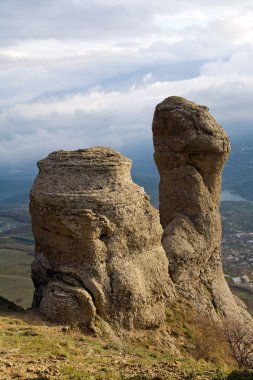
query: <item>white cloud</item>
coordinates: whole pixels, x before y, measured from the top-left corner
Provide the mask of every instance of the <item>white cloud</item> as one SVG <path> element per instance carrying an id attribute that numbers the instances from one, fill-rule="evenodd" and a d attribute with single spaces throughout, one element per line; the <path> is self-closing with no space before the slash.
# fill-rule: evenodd
<path id="1" fill-rule="evenodd" d="M 95 0 L 91 2 L 76 0 L 45 0 L 41 3 L 30 0 L 10 0 L 0 2 L 1 23 L 0 30 L 0 162 L 7 162 L 38 158 L 55 149 L 73 149 L 90 145 L 100 144 L 118 147 L 136 141 L 151 139 L 151 123 L 155 105 L 169 95 L 182 95 L 203 104 L 208 105 L 219 121 L 227 124 L 229 132 L 233 132 L 232 123 L 248 124 L 252 120 L 253 70 L 251 63 L 253 56 L 253 8 L 251 0 L 239 0 L 176 1 L 160 0 L 149 2 L 143 0 L 123 2 L 119 0 Z"/>
<path id="2" fill-rule="evenodd" d="M 144 75 L 142 80 L 144 81 L 142 82 L 150 82 L 148 81 L 152 80 L 152 73 L 149 73 Z"/>
<path id="3" fill-rule="evenodd" d="M 59 99 L 49 99 L 28 104 L 19 104 L 1 113 L 0 122 L 0 132 L 3 137 L 1 142 L 0 157 L 2 162 L 14 161 L 27 155 L 34 160 L 38 158 L 39 154 L 44 155 L 55 149 L 73 149 L 95 145 L 109 145 L 119 149 L 124 145 L 138 142 L 141 143 L 151 139 L 151 122 L 155 105 L 169 95 L 178 94 L 192 99 L 202 104 L 208 104 L 217 117 L 219 122 L 236 121 L 248 121 L 253 118 L 252 105 L 246 99 L 253 96 L 253 76 L 239 82 L 232 82 L 224 81 L 222 77 L 212 77 L 201 76 L 192 79 L 170 82 L 158 82 L 124 91 L 115 91 L 107 92 L 94 90 L 88 93 L 81 93 Z M 13 146 L 18 147 L 14 151 Z"/>

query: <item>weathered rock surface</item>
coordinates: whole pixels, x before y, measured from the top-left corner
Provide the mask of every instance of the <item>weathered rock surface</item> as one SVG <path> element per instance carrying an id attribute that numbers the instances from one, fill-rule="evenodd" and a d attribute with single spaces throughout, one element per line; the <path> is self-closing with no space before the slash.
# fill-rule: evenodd
<path id="1" fill-rule="evenodd" d="M 224 278 L 221 262 L 220 252 L 221 226 L 219 211 L 221 184 L 221 172 L 230 150 L 230 142 L 224 131 L 210 114 L 207 107 L 198 105 L 180 97 L 170 97 L 157 105 L 153 122 L 154 158 L 160 174 L 160 218 L 164 230 L 162 239 L 162 243 L 170 262 L 169 271 L 179 295 L 189 300 L 200 311 L 205 313 L 213 319 L 217 319 L 221 316 L 229 318 L 243 318 L 250 320 L 249 316 L 245 310 L 237 304 Z"/>
<path id="2" fill-rule="evenodd" d="M 34 306 L 39 307 L 41 312 L 52 320 L 91 326 L 97 314 L 105 320 L 126 328 L 147 328 L 159 326 L 165 318 L 164 298 L 169 296 L 168 261 L 161 245 L 162 230 L 157 212 L 152 206 L 143 189 L 132 182 L 130 174 L 131 161 L 111 149 L 98 147 L 76 151 L 61 151 L 52 153 L 45 159 L 38 162 L 39 172 L 30 194 L 30 210 L 35 241 L 36 257 L 32 267 L 32 277 L 35 285 Z"/>

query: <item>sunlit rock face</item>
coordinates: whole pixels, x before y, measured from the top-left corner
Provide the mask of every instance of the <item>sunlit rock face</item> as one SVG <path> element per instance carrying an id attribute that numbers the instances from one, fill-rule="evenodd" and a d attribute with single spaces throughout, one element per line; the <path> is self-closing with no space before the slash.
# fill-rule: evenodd
<path id="1" fill-rule="evenodd" d="M 213 319 L 223 316 L 229 317 L 233 316 L 249 318 L 248 314 L 237 304 L 224 278 L 221 262 L 220 248 L 221 234 L 221 223 L 219 211 L 221 184 L 221 173 L 230 151 L 230 142 L 224 131 L 210 114 L 207 107 L 198 105 L 183 98 L 177 97 L 169 97 L 156 107 L 153 123 L 154 158 L 160 174 L 160 203 L 159 207 L 161 223 L 164 229 L 162 243 L 170 263 L 169 272 L 179 295 L 187 299 L 199 310 L 205 313 Z"/>
<path id="2" fill-rule="evenodd" d="M 130 174 L 131 161 L 124 156 L 108 148 L 98 147 L 75 151 L 61 151 L 52 153 L 45 159 L 38 162 L 39 172 L 30 194 L 30 210 L 35 241 L 35 260 L 32 267 L 32 276 L 35 286 L 34 305 L 49 318 L 55 321 L 91 326 L 97 315 L 107 321 L 128 329 L 157 327 L 163 323 L 165 316 L 164 300 L 171 296 L 171 286 L 168 276 L 168 261 L 161 244 L 162 229 L 160 225 L 158 213 L 151 205 L 149 199 L 142 188 L 132 182 Z"/>

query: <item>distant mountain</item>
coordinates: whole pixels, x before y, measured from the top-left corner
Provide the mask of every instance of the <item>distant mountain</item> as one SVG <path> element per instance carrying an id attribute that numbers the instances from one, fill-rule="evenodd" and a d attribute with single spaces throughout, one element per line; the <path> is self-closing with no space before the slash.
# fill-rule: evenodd
<path id="1" fill-rule="evenodd" d="M 155 177 L 159 178 L 159 174 L 154 161 L 153 154 L 154 150 L 151 142 L 142 145 L 127 147 L 121 149 L 120 152 L 125 155 L 132 160 L 132 168 L 131 172 L 133 176 L 135 175 L 142 176 Z"/>
<path id="2" fill-rule="evenodd" d="M 231 137 L 232 147 L 230 156 L 223 173 L 223 182 L 222 184 L 223 190 L 228 190 L 239 194 L 246 199 L 253 201 L 253 133 L 239 137 Z M 153 147 L 151 142 L 140 145 L 133 145 L 120 149 L 121 152 L 132 160 L 132 172 L 133 179 L 136 183 L 145 188 L 146 192 L 150 195 L 152 203 L 157 207 L 158 205 L 158 197 L 159 175 L 153 159 Z M 27 166 L 27 170 L 23 171 L 15 170 L 17 168 L 4 168 L 0 167 L 0 203 L 1 207 L 9 204 L 17 206 L 19 201 L 23 204 L 28 201 L 28 194 L 37 172 L 35 165 L 31 163 Z"/>
<path id="3" fill-rule="evenodd" d="M 17 196 L 8 198 L 1 201 L 0 202 L 0 210 L 19 209 L 28 209 L 29 201 L 29 194 L 28 192 Z"/>
<path id="4" fill-rule="evenodd" d="M 146 175 L 146 176 L 136 174 L 136 175 L 131 176 L 133 177 L 133 181 L 145 189 L 145 191 L 150 197 L 151 202 L 157 209 L 159 205 L 159 177 L 157 176 L 150 176 Z"/>
<path id="5" fill-rule="evenodd" d="M 224 169 L 223 176 L 223 189 L 227 189 L 234 192 L 239 194 L 243 197 L 249 200 L 253 201 L 253 134 L 248 134 L 250 135 L 235 138 L 237 139 L 231 139 L 232 147 L 230 156 L 228 161 Z"/>
<path id="6" fill-rule="evenodd" d="M 32 185 L 34 178 L 33 176 L 26 176 L 22 177 L 14 174 L 13 175 L 8 177 L 8 178 L 4 177 L 4 178 L 0 176 L 0 202 L 7 199 L 11 198 L 16 197 L 23 194 L 28 194 Z"/>

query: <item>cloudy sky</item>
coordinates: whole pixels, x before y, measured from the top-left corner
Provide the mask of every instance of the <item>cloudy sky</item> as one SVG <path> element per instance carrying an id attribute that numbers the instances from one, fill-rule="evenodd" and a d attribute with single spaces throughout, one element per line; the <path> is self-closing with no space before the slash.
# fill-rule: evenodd
<path id="1" fill-rule="evenodd" d="M 55 149 L 73 149 L 95 145 L 105 145 L 120 149 L 124 146 L 143 144 L 151 139 L 151 123 L 155 105 L 169 95 L 180 95 L 208 106 L 217 119 L 226 129 L 230 135 L 245 133 L 253 129 L 253 0 L 158 0 L 154 1 L 140 0 L 0 0 L 0 163 L 6 164 L 39 159 Z"/>

